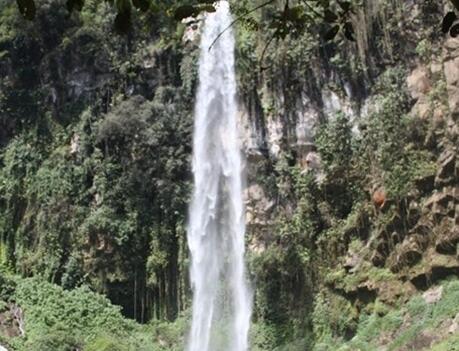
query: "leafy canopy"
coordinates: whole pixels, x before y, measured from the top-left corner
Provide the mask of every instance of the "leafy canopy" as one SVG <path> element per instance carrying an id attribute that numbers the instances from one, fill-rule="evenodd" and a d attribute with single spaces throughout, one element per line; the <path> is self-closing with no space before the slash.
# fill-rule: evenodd
<path id="1" fill-rule="evenodd" d="M 269 0 L 250 9 L 246 4 L 242 13 L 233 23 L 239 21 L 258 9 L 272 5 L 276 5 L 280 10 L 275 11 L 268 26 L 262 30 L 275 29 L 273 38 L 285 38 L 287 34 L 304 31 L 309 25 L 320 21 L 324 30 L 324 39 L 328 41 L 334 39 L 340 31 L 349 40 L 354 41 L 354 31 L 351 19 L 356 6 L 361 6 L 359 1 L 338 0 L 334 1 L 326 0 L 301 0 L 292 5 L 289 0 Z M 178 21 L 188 17 L 195 17 L 202 12 L 215 12 L 214 0 L 163 1 L 147 0 L 104 0 L 116 9 L 117 13 L 114 23 L 115 30 L 120 33 L 125 33 L 130 30 L 132 22 L 132 13 L 135 11 L 143 13 L 151 12 L 170 17 Z M 445 15 L 442 25 L 443 32 L 455 37 L 459 35 L 459 21 L 454 11 L 450 11 Z M 20 12 L 26 19 L 33 20 L 37 10 L 37 6 L 34 0 L 16 0 Z M 81 11 L 84 6 L 85 0 L 66 0 L 66 7 L 69 12 Z M 456 10 L 459 10 L 459 0 L 450 0 Z M 261 29 L 259 24 L 255 22 L 254 27 Z"/>

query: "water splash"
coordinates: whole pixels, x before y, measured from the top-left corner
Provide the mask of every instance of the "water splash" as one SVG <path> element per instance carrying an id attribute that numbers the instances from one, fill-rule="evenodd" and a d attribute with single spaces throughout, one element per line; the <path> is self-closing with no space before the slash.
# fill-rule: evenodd
<path id="1" fill-rule="evenodd" d="M 206 17 L 201 43 L 201 53 L 199 65 L 199 85 L 195 113 L 193 162 L 194 184 L 193 198 L 190 207 L 190 215 L 188 231 L 188 242 L 192 260 L 190 273 L 193 292 L 193 309 L 192 326 L 187 351 L 246 351 L 248 347 L 248 334 L 251 312 L 251 294 L 247 284 L 244 260 L 244 237 L 245 229 L 242 193 L 242 166 L 237 126 L 236 83 L 234 65 L 234 38 L 231 29 L 226 31 L 215 43 L 211 50 L 208 49 L 214 40 L 232 21 L 228 3 L 223 1 L 218 4 L 217 11 Z"/>

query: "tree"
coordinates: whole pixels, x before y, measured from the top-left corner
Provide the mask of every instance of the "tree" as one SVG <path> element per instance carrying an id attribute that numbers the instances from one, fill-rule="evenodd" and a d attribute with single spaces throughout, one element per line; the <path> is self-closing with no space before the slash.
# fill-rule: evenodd
<path id="1" fill-rule="evenodd" d="M 332 2 L 328 0 L 301 0 L 292 5 L 289 0 L 269 0 L 259 5 L 249 9 L 246 5 L 239 15 L 231 25 L 244 18 L 249 14 L 261 8 L 276 4 L 279 9 L 275 11 L 268 26 L 275 29 L 273 38 L 285 38 L 289 33 L 303 31 L 312 23 L 319 21 L 323 23 L 325 40 L 332 40 L 341 31 L 348 40 L 354 41 L 354 31 L 351 19 L 356 7 L 361 6 L 357 1 L 339 0 Z M 191 0 L 174 2 L 169 0 L 165 1 L 147 0 L 104 0 L 117 9 L 117 15 L 114 22 L 114 27 L 118 33 L 127 33 L 131 27 L 133 11 L 142 12 L 154 12 L 171 17 L 178 21 L 191 16 L 196 16 L 203 12 L 215 12 L 214 0 Z M 459 35 L 459 21 L 454 11 L 449 11 L 443 19 L 442 28 L 443 32 L 449 32 L 451 36 L 455 37 Z M 16 0 L 20 12 L 26 19 L 33 20 L 36 12 L 35 0 Z M 66 6 L 69 12 L 76 11 L 81 11 L 84 5 L 84 0 L 66 0 Z M 455 9 L 459 11 L 459 0 L 450 0 Z M 253 27 L 261 29 L 256 22 Z"/>

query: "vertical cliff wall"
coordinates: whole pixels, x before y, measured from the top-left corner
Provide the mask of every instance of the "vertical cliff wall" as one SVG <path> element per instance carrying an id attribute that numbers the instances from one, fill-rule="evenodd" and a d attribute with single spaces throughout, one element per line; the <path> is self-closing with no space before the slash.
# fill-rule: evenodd
<path id="1" fill-rule="evenodd" d="M 308 340 L 306 329 L 312 329 L 319 340 L 326 335 L 347 339 L 356 335 L 357 321 L 366 313 L 371 313 L 374 303 L 396 304 L 458 272 L 457 239 L 458 220 L 457 105 L 455 59 L 458 40 L 441 34 L 439 27 L 442 16 L 452 6 L 447 2 L 389 1 L 385 2 L 365 1 L 353 17 L 356 41 L 337 40 L 332 43 L 325 42 L 314 30 L 299 38 L 289 37 L 272 45 L 260 62 L 269 34 L 253 34 L 239 27 L 239 69 L 241 92 L 241 124 L 244 129 L 249 179 L 247 195 L 250 259 L 257 287 L 256 304 L 259 319 L 269 325 L 291 325 L 291 329 L 281 332 L 279 338 Z M 333 318 L 336 309 L 341 309 L 350 315 L 348 322 Z M 325 313 L 329 315 L 327 322 L 317 316 Z M 325 334 L 319 324 L 329 324 Z"/>

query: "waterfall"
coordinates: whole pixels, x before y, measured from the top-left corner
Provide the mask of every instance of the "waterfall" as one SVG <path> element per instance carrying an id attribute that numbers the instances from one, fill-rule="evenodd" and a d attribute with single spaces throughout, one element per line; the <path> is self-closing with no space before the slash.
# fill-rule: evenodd
<path id="1" fill-rule="evenodd" d="M 194 192 L 189 212 L 188 243 L 192 259 L 190 273 L 193 292 L 192 323 L 187 351 L 244 351 L 248 349 L 248 334 L 251 312 L 251 294 L 247 283 L 244 260 L 244 247 L 245 221 L 242 193 L 242 168 L 237 125 L 236 85 L 234 63 L 234 38 L 231 30 L 227 30 L 215 43 L 211 50 L 208 49 L 214 40 L 231 22 L 229 4 L 222 0 L 217 6 L 217 12 L 207 15 L 201 41 L 201 54 L 199 64 L 199 85 L 195 110 L 193 153 Z"/>

